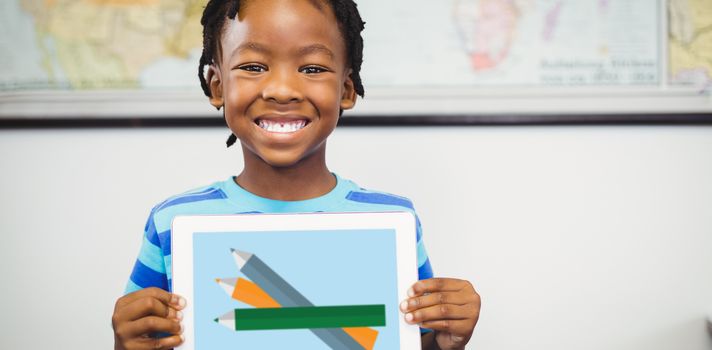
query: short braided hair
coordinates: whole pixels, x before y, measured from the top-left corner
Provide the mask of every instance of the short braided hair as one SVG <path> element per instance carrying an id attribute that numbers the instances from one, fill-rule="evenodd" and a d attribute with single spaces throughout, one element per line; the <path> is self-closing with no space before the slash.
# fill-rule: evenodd
<path id="1" fill-rule="evenodd" d="M 357 95 L 363 97 L 365 92 L 360 75 L 361 66 L 363 61 L 363 39 L 361 35 L 365 24 L 358 11 L 356 3 L 352 0 L 309 0 L 319 7 L 323 1 L 329 4 L 336 18 L 340 32 L 345 42 L 347 58 L 347 66 L 352 69 L 351 76 Z M 212 97 L 209 85 L 205 78 L 204 66 L 217 63 L 220 53 L 220 40 L 225 24 L 226 19 L 234 20 L 240 8 L 241 0 L 209 0 L 204 10 L 201 20 L 203 28 L 203 48 L 199 63 L 198 74 L 203 91 L 206 96 Z M 236 136 L 232 133 L 227 142 L 228 147 L 236 142 Z"/>

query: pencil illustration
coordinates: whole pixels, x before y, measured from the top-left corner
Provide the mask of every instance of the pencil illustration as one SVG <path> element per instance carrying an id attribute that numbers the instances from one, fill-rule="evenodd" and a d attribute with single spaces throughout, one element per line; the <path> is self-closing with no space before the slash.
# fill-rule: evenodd
<path id="1" fill-rule="evenodd" d="M 250 330 L 302 329 L 348 327 L 379 326 L 385 326 L 385 305 L 348 305 L 346 306 L 321 306 L 278 308 L 258 308 L 236 309 L 221 316 L 215 321 L 229 328 L 237 331 Z"/>
<path id="2" fill-rule="evenodd" d="M 226 292 L 229 295 L 234 299 L 255 307 L 263 308 L 276 307 L 280 307 L 281 305 L 271 297 L 255 283 L 242 278 L 229 278 L 221 279 L 219 277 L 216 281 Z"/>
<path id="3" fill-rule="evenodd" d="M 232 298 L 257 307 L 253 309 L 235 309 L 215 319 L 216 322 L 236 331 L 280 329 L 308 329 L 332 349 L 357 350 L 372 349 L 378 331 L 363 327 L 376 326 L 385 326 L 385 305 L 314 306 L 310 301 L 254 254 L 232 249 L 231 253 L 238 268 L 251 282 L 241 278 L 221 279 L 216 280 L 220 285 Z"/>
<path id="4" fill-rule="evenodd" d="M 254 254 L 231 249 L 232 255 L 236 264 L 242 273 L 258 285 L 268 294 L 284 307 L 305 306 L 313 306 L 313 304 Z"/>
<path id="5" fill-rule="evenodd" d="M 235 300 L 257 308 L 272 308 L 281 306 L 256 284 L 243 278 L 219 278 L 215 280 L 225 291 L 229 295 Z M 378 331 L 374 329 L 366 327 L 342 327 L 342 329 L 366 350 L 372 350 L 375 344 L 378 335 Z"/>

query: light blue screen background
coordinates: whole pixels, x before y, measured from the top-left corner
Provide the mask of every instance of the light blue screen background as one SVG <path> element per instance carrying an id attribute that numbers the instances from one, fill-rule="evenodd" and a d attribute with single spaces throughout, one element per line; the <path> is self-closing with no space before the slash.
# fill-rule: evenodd
<path id="1" fill-rule="evenodd" d="M 194 280 L 195 342 L 196 350 L 245 349 L 330 349 L 308 329 L 288 330 L 234 331 L 214 322 L 216 318 L 235 308 L 247 308 L 252 307 L 234 300 L 215 282 L 215 278 L 247 277 L 240 273 L 230 253 L 230 247 L 255 254 L 315 305 L 322 306 L 335 305 L 386 304 L 386 327 L 373 327 L 379 332 L 374 349 L 399 349 L 398 320 L 401 316 L 398 309 L 395 230 L 332 230 L 323 231 L 235 232 L 195 234 L 193 238 L 194 258 Z"/>

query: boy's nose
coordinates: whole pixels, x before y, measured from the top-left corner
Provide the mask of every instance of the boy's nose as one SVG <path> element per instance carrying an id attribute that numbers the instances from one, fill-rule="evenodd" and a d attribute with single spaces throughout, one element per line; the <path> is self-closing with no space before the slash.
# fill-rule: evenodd
<path id="1" fill-rule="evenodd" d="M 288 103 L 302 101 L 303 97 L 300 87 L 300 83 L 298 77 L 288 72 L 283 72 L 272 70 L 266 80 L 262 90 L 262 98 L 268 101 L 271 101 L 279 103 Z"/>

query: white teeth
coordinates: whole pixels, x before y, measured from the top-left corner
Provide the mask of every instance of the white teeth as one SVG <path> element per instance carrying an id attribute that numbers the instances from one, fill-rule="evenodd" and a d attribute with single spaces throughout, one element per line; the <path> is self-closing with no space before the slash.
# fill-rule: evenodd
<path id="1" fill-rule="evenodd" d="M 289 133 L 297 131 L 303 128 L 306 124 L 306 120 L 298 120 L 286 122 L 278 122 L 266 120 L 259 120 L 259 127 L 265 130 L 270 132 L 281 133 Z"/>

